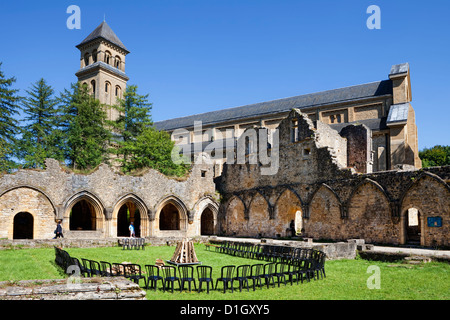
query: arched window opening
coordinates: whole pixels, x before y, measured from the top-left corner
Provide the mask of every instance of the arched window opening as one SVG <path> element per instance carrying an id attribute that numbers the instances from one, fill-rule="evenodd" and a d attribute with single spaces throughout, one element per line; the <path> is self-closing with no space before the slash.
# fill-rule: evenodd
<path id="1" fill-rule="evenodd" d="M 119 56 L 116 56 L 115 59 L 115 67 L 119 69 L 120 69 L 121 64 L 121 60 Z"/>
<path id="2" fill-rule="evenodd" d="M 95 209 L 92 204 L 88 201 L 83 199 L 77 202 L 72 208 L 70 215 L 70 219 L 69 230 L 96 230 L 96 214 Z"/>
<path id="3" fill-rule="evenodd" d="M 214 233 L 214 215 L 211 209 L 207 208 L 202 212 L 201 217 L 201 235 L 213 235 Z"/>
<path id="4" fill-rule="evenodd" d="M 121 90 L 120 86 L 116 86 L 115 89 L 115 96 L 119 98 L 121 97 Z"/>
<path id="5" fill-rule="evenodd" d="M 132 221 L 134 226 L 135 232 L 135 237 L 141 237 L 141 221 L 140 212 L 137 208 L 134 202 L 129 201 L 121 206 L 118 212 L 117 221 L 117 237 L 129 237 L 130 235 L 129 226 Z"/>
<path id="6" fill-rule="evenodd" d="M 108 51 L 106 51 L 105 54 L 104 62 L 108 64 L 110 64 L 111 58 L 111 53 Z"/>
<path id="7" fill-rule="evenodd" d="M 93 50 L 92 56 L 93 60 L 93 63 L 97 62 L 97 50 L 95 50 L 97 49 Z"/>
<path id="8" fill-rule="evenodd" d="M 85 53 L 84 58 L 84 62 L 85 66 L 88 66 L 89 64 L 89 54 L 87 53 Z"/>
<path id="9" fill-rule="evenodd" d="M 13 239 L 33 239 L 33 235 L 34 219 L 32 215 L 30 213 L 26 212 L 19 212 L 14 216 L 13 227 Z"/>
<path id="10" fill-rule="evenodd" d="M 109 93 L 110 89 L 110 85 L 111 86 L 109 82 L 105 82 L 105 93 Z"/>
<path id="11" fill-rule="evenodd" d="M 159 226 L 160 230 L 180 230 L 180 214 L 176 206 L 171 203 L 167 204 L 166 204 L 160 212 L 159 222 Z"/>
<path id="12" fill-rule="evenodd" d="M 96 91 L 96 84 L 95 80 L 92 80 L 91 83 L 92 93 L 95 97 Z"/>

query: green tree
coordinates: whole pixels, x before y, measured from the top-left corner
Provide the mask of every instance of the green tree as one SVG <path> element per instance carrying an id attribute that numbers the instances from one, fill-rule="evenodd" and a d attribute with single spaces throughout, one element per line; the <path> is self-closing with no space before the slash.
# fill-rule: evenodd
<path id="1" fill-rule="evenodd" d="M 134 144 L 136 139 L 143 131 L 147 127 L 152 125 L 151 113 L 152 104 L 148 102 L 148 95 L 139 95 L 137 92 L 137 85 L 131 85 L 126 88 L 123 99 L 117 99 L 118 104 L 114 106 L 119 113 L 118 117 L 115 121 L 111 122 L 111 127 L 113 128 L 115 140 L 117 148 L 112 149 L 111 152 L 117 155 L 117 161 L 123 165 L 128 161 L 130 149 L 130 146 Z"/>
<path id="2" fill-rule="evenodd" d="M 22 120 L 26 123 L 21 127 L 22 137 L 18 142 L 18 150 L 19 158 L 24 162 L 22 167 L 29 168 L 43 168 L 45 164 L 44 162 L 46 158 L 53 158 L 61 161 L 64 160 L 63 149 L 61 145 L 61 139 L 62 135 L 59 129 L 59 118 L 57 112 L 57 100 L 54 96 L 54 90 L 46 82 L 42 77 L 27 91 L 27 97 L 22 100 L 22 109 L 26 115 Z"/>
<path id="3" fill-rule="evenodd" d="M 11 89 L 12 84 L 17 80 L 13 77 L 7 79 L 1 69 L 0 70 L 0 170 L 9 172 L 17 166 L 14 160 L 13 161 L 16 140 L 16 136 L 20 130 L 18 120 L 14 116 L 19 114 L 19 110 L 20 108 L 19 103 L 21 99 L 17 94 L 19 89 Z M 0 68 L 2 64 L 0 61 Z"/>
<path id="4" fill-rule="evenodd" d="M 450 146 L 445 146 L 437 145 L 431 148 L 425 148 L 419 152 L 419 157 L 421 158 L 423 167 L 428 167 L 439 166 L 450 165 Z"/>
<path id="5" fill-rule="evenodd" d="M 164 131 L 159 131 L 152 127 L 146 127 L 133 143 L 128 144 L 124 147 L 130 156 L 127 162 L 123 163 L 123 171 L 128 172 L 144 168 L 153 168 L 168 176 L 184 176 L 189 169 L 189 167 L 182 162 L 180 165 L 173 162 L 171 155 L 175 147 L 175 143 L 170 139 L 170 135 Z"/>
<path id="6" fill-rule="evenodd" d="M 87 85 L 79 83 L 71 85 L 71 91 L 66 89 L 61 96 L 62 108 L 62 119 L 61 126 L 64 133 L 65 149 L 65 157 L 69 165 L 75 169 L 79 169 L 84 170 L 93 168 L 104 162 L 108 162 L 109 157 L 108 150 L 109 141 L 111 137 L 111 133 L 107 125 L 105 107 L 100 104 L 99 100 L 95 99 L 90 93 Z"/>
<path id="7" fill-rule="evenodd" d="M 117 156 L 117 160 L 121 165 L 122 171 L 127 172 L 145 168 L 153 168 L 167 175 L 183 176 L 188 169 L 187 166 L 173 163 L 171 157 L 171 153 L 174 147 L 174 142 L 172 142 L 168 133 L 158 131 L 152 126 L 151 113 L 152 104 L 148 102 L 148 95 L 142 95 L 138 94 L 136 85 L 127 86 L 123 99 L 118 99 L 118 104 L 116 107 L 120 114 L 113 126 L 117 136 L 116 143 L 117 147 L 114 152 Z"/>

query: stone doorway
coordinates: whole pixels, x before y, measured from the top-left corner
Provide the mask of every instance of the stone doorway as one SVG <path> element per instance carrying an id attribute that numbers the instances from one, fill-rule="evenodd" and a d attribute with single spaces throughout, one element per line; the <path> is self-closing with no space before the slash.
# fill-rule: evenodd
<path id="1" fill-rule="evenodd" d="M 201 217 L 201 226 L 200 224 L 201 230 L 201 235 L 212 235 L 215 233 L 214 230 L 214 215 L 211 209 L 207 208 L 202 212 Z"/>
<path id="2" fill-rule="evenodd" d="M 406 211 L 405 224 L 405 236 L 406 244 L 419 245 L 421 244 L 421 219 L 419 210 L 416 208 L 410 208 Z"/>
<path id="3" fill-rule="evenodd" d="M 70 219 L 69 230 L 96 230 L 96 214 L 95 209 L 91 203 L 84 199 L 77 202 L 72 208 L 70 214 Z"/>
<path id="4" fill-rule="evenodd" d="M 19 212 L 14 216 L 13 229 L 13 239 L 33 239 L 34 218 L 33 217 L 30 213 L 26 212 Z"/>
<path id="5" fill-rule="evenodd" d="M 130 235 L 129 226 L 132 221 L 135 229 L 135 236 L 140 238 L 141 234 L 141 218 L 139 209 L 137 209 L 135 203 L 130 201 L 121 206 L 118 213 L 117 220 L 117 237 L 129 237 Z"/>
<path id="6" fill-rule="evenodd" d="M 170 203 L 167 203 L 160 212 L 159 223 L 159 229 L 162 230 L 180 230 L 180 214 L 177 208 L 174 204 Z"/>

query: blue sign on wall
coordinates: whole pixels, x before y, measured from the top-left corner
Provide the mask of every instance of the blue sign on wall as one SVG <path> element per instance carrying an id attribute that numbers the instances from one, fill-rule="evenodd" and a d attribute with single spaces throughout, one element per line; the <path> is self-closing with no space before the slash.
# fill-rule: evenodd
<path id="1" fill-rule="evenodd" d="M 442 227 L 442 217 L 436 216 L 438 217 L 428 217 L 427 219 L 427 223 L 428 227 Z"/>

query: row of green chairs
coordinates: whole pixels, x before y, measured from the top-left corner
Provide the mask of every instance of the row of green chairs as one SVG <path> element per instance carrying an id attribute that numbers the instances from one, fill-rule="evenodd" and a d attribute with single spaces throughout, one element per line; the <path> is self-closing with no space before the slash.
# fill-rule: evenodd
<path id="1" fill-rule="evenodd" d="M 214 243 L 217 252 L 218 252 L 251 259 L 263 260 L 276 263 L 286 263 L 294 266 L 308 263 L 309 267 L 308 275 L 310 275 L 315 279 L 321 277 L 321 278 L 326 277 L 325 270 L 325 266 L 326 254 L 322 251 L 309 248 L 294 247 L 277 245 L 267 245 L 233 241 L 222 241 Z"/>

